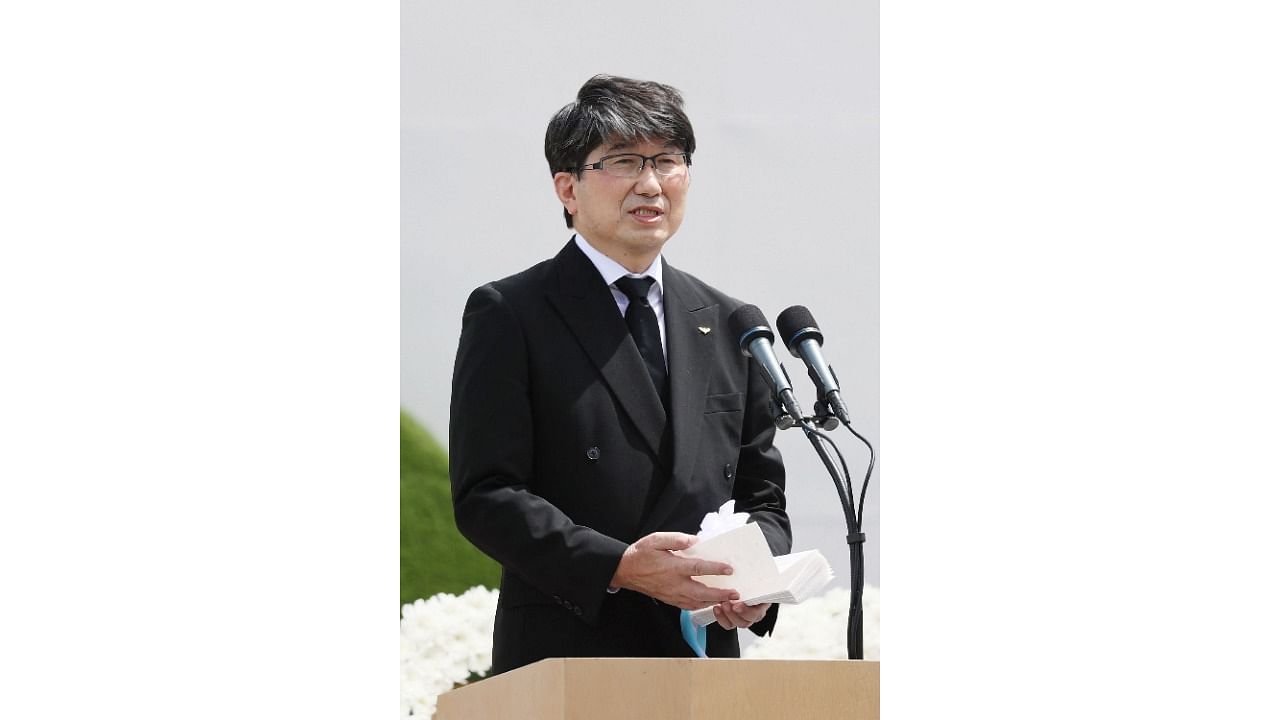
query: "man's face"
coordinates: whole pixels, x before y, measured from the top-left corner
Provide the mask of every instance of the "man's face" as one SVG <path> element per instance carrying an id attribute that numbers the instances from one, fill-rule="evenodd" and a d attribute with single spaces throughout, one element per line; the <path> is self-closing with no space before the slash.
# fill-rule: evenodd
<path id="1" fill-rule="evenodd" d="M 665 177 L 658 175 L 651 162 L 647 162 L 642 173 L 636 178 L 615 177 L 603 170 L 584 170 L 580 179 L 569 173 L 557 173 L 554 178 L 557 195 L 574 219 L 574 229 L 603 253 L 634 271 L 644 270 L 682 223 L 689 180 L 688 172 Z M 621 153 L 636 153 L 647 156 L 663 153 L 681 153 L 679 146 L 642 142 L 626 145 L 605 143 L 593 150 L 584 164 L 591 164 L 604 157 Z"/>

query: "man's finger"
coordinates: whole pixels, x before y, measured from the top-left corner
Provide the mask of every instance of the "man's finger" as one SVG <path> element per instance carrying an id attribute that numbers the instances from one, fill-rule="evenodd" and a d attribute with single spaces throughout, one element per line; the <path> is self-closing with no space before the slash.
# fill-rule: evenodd
<path id="1" fill-rule="evenodd" d="M 697 542 L 696 536 L 675 532 L 657 532 L 640 539 L 636 544 L 647 549 L 656 550 L 681 550 L 689 548 Z"/>
<path id="2" fill-rule="evenodd" d="M 735 629 L 742 626 L 742 621 L 730 608 L 730 603 L 722 603 L 715 606 L 714 611 L 722 627 L 729 630 Z"/>
<path id="3" fill-rule="evenodd" d="M 735 628 L 746 628 L 763 618 L 765 605 L 759 606 L 747 606 L 740 602 L 718 604 L 716 608 L 722 612 L 724 618 Z"/>
<path id="4" fill-rule="evenodd" d="M 677 586 L 673 586 L 669 595 L 663 598 L 664 602 L 686 610 L 695 610 L 738 600 L 740 596 L 736 590 L 728 589 L 711 588 L 695 581 L 686 580 Z"/>
<path id="5" fill-rule="evenodd" d="M 689 576 L 710 575 L 732 575 L 733 571 L 732 567 L 725 563 L 701 559 L 691 559 L 688 568 Z"/>
<path id="6" fill-rule="evenodd" d="M 749 623 L 757 622 L 763 619 L 770 605 L 768 603 L 752 606 L 744 604 L 736 601 L 733 605 L 733 612 Z"/>
<path id="7" fill-rule="evenodd" d="M 734 624 L 727 618 L 720 605 L 713 606 L 713 612 L 717 622 L 724 630 L 734 630 Z"/>
<path id="8" fill-rule="evenodd" d="M 735 589 L 723 589 L 710 587 L 696 581 L 690 580 L 691 586 L 687 594 L 692 599 L 701 603 L 700 608 L 712 604 L 735 601 L 741 598 L 739 594 Z"/>

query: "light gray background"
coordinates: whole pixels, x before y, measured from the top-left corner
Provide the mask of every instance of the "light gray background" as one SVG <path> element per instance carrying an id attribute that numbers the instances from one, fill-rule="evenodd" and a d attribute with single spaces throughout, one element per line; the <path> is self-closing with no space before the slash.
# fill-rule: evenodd
<path id="1" fill-rule="evenodd" d="M 797 303 L 810 308 L 826 336 L 824 352 L 838 374 L 856 426 L 879 450 L 878 149 L 878 7 L 874 1 L 765 3 L 690 2 L 625 5 L 574 0 L 555 4 L 402 2 L 402 110 L 401 401 L 443 443 L 447 435 L 451 372 L 465 299 L 475 286 L 516 272 L 555 254 L 569 238 L 541 149 L 547 121 L 593 73 L 606 73 L 665 82 L 681 90 L 698 140 L 684 225 L 663 250 L 669 262 L 764 310 L 772 324 L 780 310 Z M 777 435 L 788 468 L 787 491 L 797 550 L 818 547 L 832 563 L 838 585 L 850 585 L 845 529 L 832 482 L 800 430 Z M 866 496 L 867 583 L 879 585 L 879 468 Z M 864 446 L 842 428 L 836 438 L 859 485 L 868 460 Z M 815 394 L 801 362 L 774 346 L 795 382 L 802 406 L 811 407 Z"/>

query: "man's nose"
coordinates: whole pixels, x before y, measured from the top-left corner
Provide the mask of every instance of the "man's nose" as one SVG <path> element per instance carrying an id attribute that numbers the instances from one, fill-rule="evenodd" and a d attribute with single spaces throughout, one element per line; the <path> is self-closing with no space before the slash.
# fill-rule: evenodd
<path id="1" fill-rule="evenodd" d="M 635 187 L 638 194 L 647 195 L 655 195 L 661 193 L 661 182 L 656 170 L 656 160 L 652 163 L 646 162 L 640 174 L 637 178 Z"/>

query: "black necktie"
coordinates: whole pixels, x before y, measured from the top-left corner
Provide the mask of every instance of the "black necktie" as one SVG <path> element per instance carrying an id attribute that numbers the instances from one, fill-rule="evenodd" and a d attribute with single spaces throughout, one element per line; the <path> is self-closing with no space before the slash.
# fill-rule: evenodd
<path id="1" fill-rule="evenodd" d="M 615 281 L 615 286 L 628 297 L 629 303 L 624 316 L 633 339 L 646 363 L 651 379 L 665 407 L 667 400 L 666 384 L 667 372 L 656 314 L 648 300 L 648 290 L 655 280 L 651 277 L 635 278 L 623 276 Z"/>

